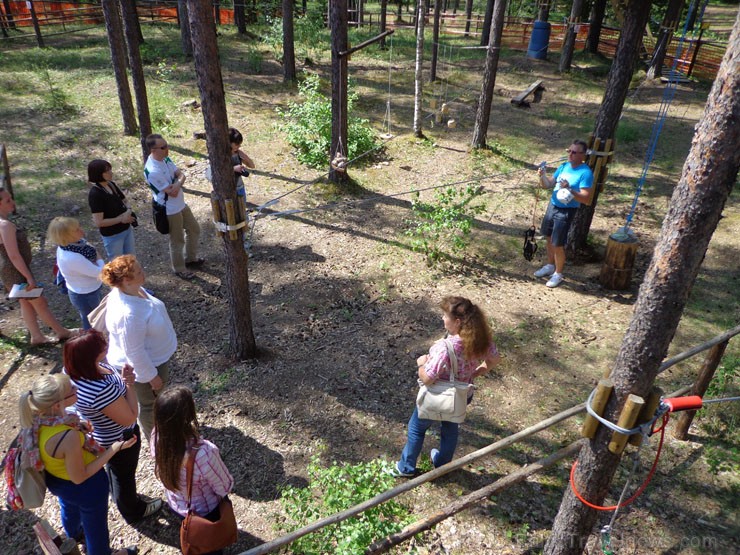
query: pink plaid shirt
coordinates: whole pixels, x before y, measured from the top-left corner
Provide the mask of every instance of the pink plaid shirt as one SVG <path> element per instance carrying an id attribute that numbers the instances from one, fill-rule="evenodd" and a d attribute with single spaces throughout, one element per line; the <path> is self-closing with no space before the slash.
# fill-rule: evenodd
<path id="1" fill-rule="evenodd" d="M 191 508 L 200 516 L 205 516 L 216 508 L 222 498 L 230 492 L 234 484 L 234 480 L 222 460 L 217 447 L 208 440 L 200 439 L 196 453 L 193 476 Z M 166 498 L 169 505 L 174 511 L 183 517 L 187 515 L 188 509 L 186 498 L 187 493 L 186 468 L 184 464 L 181 469 L 179 481 L 180 487 L 177 491 L 166 490 Z M 155 441 L 151 441 L 153 456 Z"/>
<path id="2" fill-rule="evenodd" d="M 434 343 L 430 349 L 424 369 L 429 378 L 435 380 L 448 380 L 450 376 L 450 371 L 451 365 L 444 338 Z M 495 356 L 499 353 L 493 341 L 489 347 L 487 356 L 479 359 L 467 360 L 463 358 L 463 344 L 462 339 L 457 335 L 447 337 L 447 339 L 452 342 L 458 361 L 458 371 L 457 380 L 469 383 L 473 382 L 473 374 L 482 361 L 486 358 Z"/>

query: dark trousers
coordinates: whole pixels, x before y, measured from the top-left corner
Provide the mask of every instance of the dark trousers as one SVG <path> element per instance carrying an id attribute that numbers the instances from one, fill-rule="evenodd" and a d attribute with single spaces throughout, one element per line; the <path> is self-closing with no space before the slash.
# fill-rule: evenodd
<path id="1" fill-rule="evenodd" d="M 137 495 L 135 478 L 141 447 L 141 440 L 131 447 L 120 451 L 110 459 L 106 466 L 110 487 L 110 491 L 120 513 L 128 524 L 141 520 L 148 504 Z M 140 432 L 137 424 L 133 430 L 134 434 L 140 438 Z"/>

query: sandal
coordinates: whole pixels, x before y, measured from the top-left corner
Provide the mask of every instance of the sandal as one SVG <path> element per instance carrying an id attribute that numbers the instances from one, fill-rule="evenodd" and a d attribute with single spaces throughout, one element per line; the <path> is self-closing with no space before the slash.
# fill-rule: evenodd
<path id="1" fill-rule="evenodd" d="M 162 499 L 154 499 L 148 502 L 144 513 L 142 518 L 146 518 L 156 513 L 163 507 L 163 503 Z"/>
<path id="2" fill-rule="evenodd" d="M 186 267 L 199 267 L 203 265 L 205 261 L 205 259 L 201 257 L 199 257 L 194 260 L 185 262 Z"/>
<path id="3" fill-rule="evenodd" d="M 176 271 L 175 274 L 178 277 L 185 280 L 192 280 L 195 276 L 196 275 L 191 272 L 187 271 Z"/>

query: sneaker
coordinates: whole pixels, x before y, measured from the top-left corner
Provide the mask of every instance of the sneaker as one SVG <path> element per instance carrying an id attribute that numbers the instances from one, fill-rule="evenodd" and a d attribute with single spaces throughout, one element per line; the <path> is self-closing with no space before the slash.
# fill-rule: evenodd
<path id="1" fill-rule="evenodd" d="M 156 513 L 163 507 L 163 503 L 162 499 L 154 499 L 148 502 L 144 513 L 142 518 L 146 518 Z"/>
<path id="2" fill-rule="evenodd" d="M 553 273 L 549 280 L 547 281 L 546 286 L 549 288 L 554 288 L 561 284 L 561 283 L 564 279 L 562 274 L 560 273 Z"/>
<path id="3" fill-rule="evenodd" d="M 430 459 L 434 468 L 438 468 L 434 461 L 438 457 L 439 453 L 439 449 L 433 448 L 430 452 Z"/>
<path id="4" fill-rule="evenodd" d="M 534 272 L 534 276 L 538 278 L 547 277 L 552 275 L 555 271 L 555 266 L 552 264 L 547 264 L 538 270 Z"/>
<path id="5" fill-rule="evenodd" d="M 391 476 L 409 478 L 414 477 L 415 473 L 405 473 L 400 470 L 398 465 L 398 461 L 394 466 L 393 468 L 388 471 Z"/>

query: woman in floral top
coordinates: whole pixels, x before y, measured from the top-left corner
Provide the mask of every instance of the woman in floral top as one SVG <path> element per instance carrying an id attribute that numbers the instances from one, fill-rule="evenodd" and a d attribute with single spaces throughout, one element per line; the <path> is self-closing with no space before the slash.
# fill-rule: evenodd
<path id="1" fill-rule="evenodd" d="M 449 296 L 444 298 L 440 304 L 444 325 L 458 361 L 457 380 L 473 384 L 473 379 L 485 374 L 501 360 L 492 338 L 492 333 L 485 316 L 480 308 L 464 297 Z M 415 476 L 417 459 L 422 449 L 426 431 L 435 421 L 419 418 L 416 407 L 408 423 L 408 438 L 400 459 L 396 464 L 394 475 L 404 477 Z M 428 354 L 422 356 L 417 359 L 418 377 L 426 385 L 430 385 L 439 380 L 449 380 L 451 363 L 444 338 L 433 344 Z M 430 455 L 433 464 L 435 468 L 452 461 L 458 440 L 459 423 L 441 421 L 441 436 L 439 449 L 432 449 Z M 472 400 L 472 387 L 468 401 Z"/>

